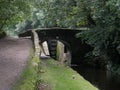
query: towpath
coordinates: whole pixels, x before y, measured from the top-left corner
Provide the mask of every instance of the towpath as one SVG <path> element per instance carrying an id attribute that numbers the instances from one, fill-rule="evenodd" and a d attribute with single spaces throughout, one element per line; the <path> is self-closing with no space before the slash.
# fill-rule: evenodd
<path id="1" fill-rule="evenodd" d="M 18 39 L 19 38 L 6 37 L 8 38 L 0 39 L 0 90 L 11 90 L 11 88 L 16 82 L 20 77 L 21 73 L 24 69 L 26 65 L 26 63 L 29 59 L 30 58 L 30 54 L 32 46 L 32 44 L 31 40 L 27 39 L 22 39 L 24 38 Z"/>

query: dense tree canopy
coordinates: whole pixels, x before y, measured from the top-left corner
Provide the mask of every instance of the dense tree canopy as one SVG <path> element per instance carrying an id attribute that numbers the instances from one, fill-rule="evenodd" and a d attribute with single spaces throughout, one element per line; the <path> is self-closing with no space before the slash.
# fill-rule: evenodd
<path id="1" fill-rule="evenodd" d="M 86 2 L 82 2 L 85 0 L 78 1 L 74 0 L 68 0 L 70 1 L 66 0 L 38 0 L 38 2 L 36 4 L 37 7 L 34 7 L 34 8 L 31 14 L 32 14 L 32 20 L 27 20 L 27 22 L 32 22 L 31 23 L 31 27 L 33 28 L 44 27 L 42 28 L 49 27 L 57 27 L 74 28 L 78 28 L 82 26 L 90 26 L 87 24 L 94 24 L 94 22 L 90 16 L 89 16 L 87 11 L 83 10 L 85 9 L 87 10 L 84 5 L 86 5 Z M 26 21 L 22 22 L 20 22 L 19 25 L 23 25 L 23 23 L 26 23 Z M 89 18 L 91 19 L 88 19 Z"/>
<path id="2" fill-rule="evenodd" d="M 96 4 L 93 4 L 91 10 L 95 10 L 93 11 L 91 11 L 91 15 L 93 19 L 95 22 L 95 26 L 91 28 L 91 30 L 90 31 L 86 31 L 78 35 L 79 36 L 80 36 L 86 40 L 88 44 L 89 44 L 94 47 L 94 49 L 93 54 L 97 56 L 99 55 L 103 55 L 106 54 L 112 57 L 117 58 L 118 54 L 117 49 L 120 45 L 120 1 L 118 0 L 93 0 L 95 1 L 94 3 Z"/>

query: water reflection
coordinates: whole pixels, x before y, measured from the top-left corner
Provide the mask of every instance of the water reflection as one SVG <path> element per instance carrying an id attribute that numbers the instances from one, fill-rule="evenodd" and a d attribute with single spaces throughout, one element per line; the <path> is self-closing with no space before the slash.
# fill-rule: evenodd
<path id="1" fill-rule="evenodd" d="M 109 71 L 99 70 L 101 69 L 95 69 L 90 67 L 86 67 L 82 65 L 78 66 L 72 66 L 72 68 L 82 75 L 86 80 L 90 81 L 93 85 L 97 87 L 101 90 L 120 90 L 120 76 L 113 74 Z"/>

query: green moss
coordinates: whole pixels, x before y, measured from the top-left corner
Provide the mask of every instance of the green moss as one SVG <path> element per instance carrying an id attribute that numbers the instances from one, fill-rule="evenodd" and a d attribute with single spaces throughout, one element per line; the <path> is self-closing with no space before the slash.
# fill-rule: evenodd
<path id="1" fill-rule="evenodd" d="M 81 76 L 75 71 L 70 68 L 60 64 L 57 62 L 53 60 L 44 60 L 46 61 L 41 61 L 41 77 L 40 88 L 47 88 L 42 90 L 98 90 L 97 88 L 92 85 Z"/>

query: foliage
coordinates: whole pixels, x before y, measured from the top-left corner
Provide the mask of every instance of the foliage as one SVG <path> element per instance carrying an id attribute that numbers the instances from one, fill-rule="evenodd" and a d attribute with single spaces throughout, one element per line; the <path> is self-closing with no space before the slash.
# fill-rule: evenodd
<path id="1" fill-rule="evenodd" d="M 67 1 L 69 0 L 37 0 L 36 7 L 35 6 L 32 10 L 31 16 L 32 14 L 32 19 L 29 21 L 33 22 L 31 24 L 32 28 L 42 28 L 40 27 L 45 28 L 55 27 L 68 28 L 77 28 L 81 26 L 86 26 L 88 25 L 86 16 L 85 18 L 84 15 L 87 12 L 82 12 L 85 11 L 81 8 L 86 6 L 80 6 L 82 5 L 80 1 L 72 0 Z M 17 30 L 19 30 L 21 29 L 17 27 Z M 25 21 L 21 23 L 27 22 Z M 25 23 L 24 26 L 25 27 L 26 27 Z M 19 23 L 18 26 L 20 25 Z"/>
<path id="2" fill-rule="evenodd" d="M 94 47 L 93 54 L 93 55 L 97 56 L 106 54 L 107 55 L 113 60 L 117 59 L 117 62 L 116 63 L 120 62 L 118 59 L 120 58 L 118 53 L 117 48 L 120 44 L 120 1 L 118 0 L 93 0 L 94 2 L 87 7 L 90 7 L 91 8 L 91 12 L 90 13 L 92 17 L 96 24 L 95 26 L 91 28 L 91 30 L 80 33 L 76 36 L 80 37 L 79 36 L 83 38 L 87 43 Z"/>
<path id="3" fill-rule="evenodd" d="M 5 29 L 7 26 L 7 28 L 12 26 L 16 24 L 17 22 L 18 24 L 18 21 L 25 19 L 23 18 L 28 18 L 30 11 L 31 11 L 30 8 L 32 4 L 32 1 L 34 0 L 29 1 L 31 0 L 1 0 L 0 3 L 1 8 L 0 6 L 0 13 L 1 11 L 0 16 L 0 31 Z"/>
<path id="4" fill-rule="evenodd" d="M 1 32 L 0 33 L 0 39 L 6 37 L 6 33 L 3 31 Z"/>
<path id="5" fill-rule="evenodd" d="M 11 23 L 14 25 L 12 27 L 10 23 L 8 28 L 8 25 L 7 28 L 8 29 L 12 28 L 14 30 L 19 32 L 19 31 L 28 29 L 37 28 L 44 28 L 55 27 L 74 28 L 78 28 L 82 26 L 86 26 L 93 25 L 95 24 L 91 17 L 90 16 L 89 11 L 90 13 L 90 9 L 87 6 L 91 3 L 86 3 L 90 1 L 88 0 L 56 0 L 35 0 L 32 5 L 30 2 L 25 1 L 22 3 L 25 3 L 29 5 L 29 8 L 27 8 L 27 10 L 22 10 L 20 8 L 22 14 L 18 13 L 14 15 L 16 15 L 14 18 L 18 15 L 18 16 L 22 17 L 18 20 L 19 19 L 14 19 L 20 22 L 15 26 L 15 23 Z M 31 16 L 31 18 L 23 18 L 22 15 L 25 16 Z M 27 12 L 25 12 L 28 10 L 30 13 L 30 14 Z M 24 19 L 25 20 L 20 20 L 20 19 Z M 18 6 L 16 5 L 16 7 L 20 7 Z M 25 6 L 22 7 L 26 8 Z M 17 9 L 16 11 L 18 11 Z"/>
<path id="6" fill-rule="evenodd" d="M 85 1 L 85 2 L 84 1 L 84 0 L 47 0 L 48 1 L 44 0 L 40 0 L 42 1 L 38 4 L 41 6 L 39 6 L 42 11 L 43 11 L 44 16 L 43 20 L 44 18 L 44 27 L 61 27 L 72 28 L 76 28 L 82 26 L 88 25 L 87 18 L 88 17 L 83 15 L 88 14 L 87 11 L 85 13 L 84 10 L 88 10 L 86 8 L 86 5 L 87 7 L 86 2 L 90 0 L 85 0 Z M 83 2 L 84 2 L 84 3 L 81 3 Z"/>

